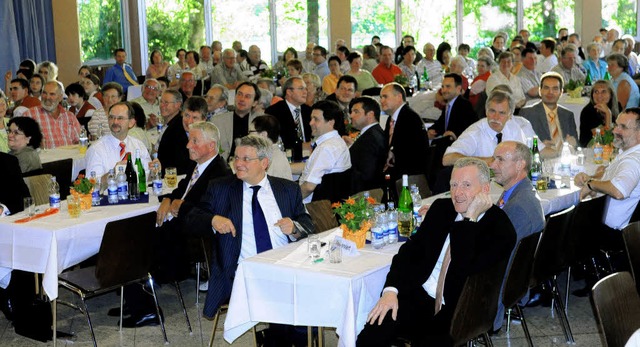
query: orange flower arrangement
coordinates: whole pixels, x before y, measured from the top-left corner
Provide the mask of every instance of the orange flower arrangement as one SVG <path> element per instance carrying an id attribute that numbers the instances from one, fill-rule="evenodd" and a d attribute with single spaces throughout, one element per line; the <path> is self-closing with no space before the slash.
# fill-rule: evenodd
<path id="1" fill-rule="evenodd" d="M 369 230 L 371 226 L 370 218 L 373 216 L 372 205 L 376 203 L 375 199 L 369 197 L 367 198 L 361 197 L 359 198 L 348 198 L 342 203 L 336 202 L 338 203 L 331 204 L 335 214 L 339 215 L 339 221 L 344 231 L 345 228 L 353 232 L 364 230 Z"/>
<path id="2" fill-rule="evenodd" d="M 96 182 L 95 179 L 91 178 L 92 179 L 87 179 L 84 174 L 79 174 L 73 185 L 73 190 L 81 194 L 87 194 L 91 193 L 93 189 Z"/>

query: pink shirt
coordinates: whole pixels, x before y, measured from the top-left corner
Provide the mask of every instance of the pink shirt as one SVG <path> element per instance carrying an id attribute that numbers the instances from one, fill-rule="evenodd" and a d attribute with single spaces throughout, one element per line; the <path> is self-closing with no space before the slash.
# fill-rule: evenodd
<path id="1" fill-rule="evenodd" d="M 43 136 L 43 147 L 49 149 L 78 143 L 81 127 L 75 115 L 58 105 L 59 116 L 56 120 L 52 115 L 41 106 L 32 108 L 24 115 L 37 121 L 40 125 Z"/>

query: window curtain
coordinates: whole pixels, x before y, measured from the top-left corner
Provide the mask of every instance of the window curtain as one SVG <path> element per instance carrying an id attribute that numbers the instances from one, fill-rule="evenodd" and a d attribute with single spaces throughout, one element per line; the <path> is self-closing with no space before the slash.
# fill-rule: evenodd
<path id="1" fill-rule="evenodd" d="M 47 60 L 56 62 L 54 35 L 54 26 L 52 12 L 52 0 L 13 0 L 11 1 L 0 1 L 0 31 L 7 40 L 0 40 L 0 71 L 3 76 L 6 71 L 11 71 L 14 75 L 18 68 L 20 61 L 30 58 L 37 63 Z M 0 82 L 4 90 L 4 77 Z"/>

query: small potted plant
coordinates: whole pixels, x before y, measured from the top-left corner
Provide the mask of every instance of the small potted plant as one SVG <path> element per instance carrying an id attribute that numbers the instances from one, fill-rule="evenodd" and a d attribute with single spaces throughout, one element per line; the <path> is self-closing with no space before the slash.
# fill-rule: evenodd
<path id="1" fill-rule="evenodd" d="M 92 193 L 96 182 L 93 178 L 89 179 L 84 176 L 83 174 L 79 174 L 77 178 L 74 182 L 70 190 L 70 193 L 81 201 L 81 210 L 87 210 L 91 209 L 92 203 Z"/>
<path id="2" fill-rule="evenodd" d="M 599 126 L 600 130 L 602 139 L 603 153 L 603 160 L 608 161 L 612 159 L 613 149 L 613 145 L 614 135 L 612 131 L 613 129 L 609 127 L 605 126 Z M 595 141 L 595 128 L 592 131 L 592 138 L 586 147 L 593 148 Z"/>
<path id="3" fill-rule="evenodd" d="M 333 211 L 339 218 L 340 226 L 343 232 L 343 238 L 353 241 L 356 243 L 357 248 L 363 248 L 366 241 L 366 235 L 372 225 L 371 219 L 375 217 L 372 210 L 372 205 L 375 204 L 375 199 L 371 198 L 360 197 L 358 198 L 348 198 L 342 203 L 337 202 L 332 205 Z"/>
<path id="4" fill-rule="evenodd" d="M 571 98 L 580 98 L 582 95 L 583 86 L 583 82 L 578 80 L 570 80 L 566 85 L 566 90 L 568 94 Z"/>
<path id="5" fill-rule="evenodd" d="M 414 89 L 409 86 L 409 79 L 403 74 L 399 74 L 394 76 L 394 82 L 395 82 L 403 86 L 405 90 L 406 96 L 409 97 L 413 95 L 413 90 Z"/>

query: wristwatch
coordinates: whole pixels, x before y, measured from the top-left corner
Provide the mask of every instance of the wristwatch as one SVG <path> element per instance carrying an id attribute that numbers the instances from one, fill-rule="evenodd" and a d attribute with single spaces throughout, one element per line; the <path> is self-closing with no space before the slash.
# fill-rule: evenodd
<path id="1" fill-rule="evenodd" d="M 586 184 L 589 190 L 594 191 L 594 190 L 590 185 L 590 184 L 593 180 L 593 178 L 591 178 L 587 180 Z"/>

